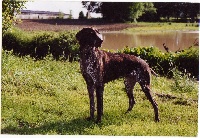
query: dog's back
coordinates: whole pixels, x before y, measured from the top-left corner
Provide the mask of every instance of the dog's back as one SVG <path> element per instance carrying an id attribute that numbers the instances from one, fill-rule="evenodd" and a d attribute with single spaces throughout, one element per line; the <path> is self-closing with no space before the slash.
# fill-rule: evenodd
<path id="1" fill-rule="evenodd" d="M 103 79 L 105 83 L 106 83 L 112 80 L 122 77 L 124 77 L 134 72 L 135 70 L 135 74 L 138 74 L 138 70 L 143 71 L 147 71 L 149 72 L 148 68 L 149 68 L 148 64 L 143 60 L 133 55 L 124 54 L 120 53 L 112 53 L 104 51 L 102 51 L 101 54 L 102 54 L 101 57 L 103 60 L 103 71 L 104 69 L 103 75 Z"/>

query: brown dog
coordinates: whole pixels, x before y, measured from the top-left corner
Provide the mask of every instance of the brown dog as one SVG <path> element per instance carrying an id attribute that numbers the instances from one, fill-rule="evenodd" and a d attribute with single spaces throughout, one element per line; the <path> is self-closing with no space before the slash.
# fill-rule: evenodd
<path id="1" fill-rule="evenodd" d="M 112 53 L 104 51 L 98 49 L 101 45 L 103 41 L 102 36 L 96 29 L 92 28 L 84 28 L 76 34 L 76 37 L 79 42 L 80 46 L 80 61 L 81 71 L 84 78 L 86 82 L 89 94 L 90 104 L 90 117 L 87 119 L 94 119 L 95 106 L 94 99 L 94 92 L 96 89 L 97 107 L 97 122 L 101 122 L 101 117 L 103 114 L 103 98 L 104 84 L 117 78 L 124 77 L 125 81 L 124 80 L 127 95 L 129 99 L 129 107 L 127 112 L 131 111 L 135 103 L 134 99 L 133 92 L 134 85 L 138 82 L 146 96 L 151 103 L 154 109 L 155 117 L 155 121 L 159 121 L 158 110 L 157 103 L 153 100 L 150 89 L 150 80 L 151 72 L 156 75 L 153 71 L 145 61 L 135 56 L 126 54 Z"/>

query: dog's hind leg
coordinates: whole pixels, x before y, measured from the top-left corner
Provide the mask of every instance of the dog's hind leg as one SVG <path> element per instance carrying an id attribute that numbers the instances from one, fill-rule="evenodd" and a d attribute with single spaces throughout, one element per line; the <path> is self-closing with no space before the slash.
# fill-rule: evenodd
<path id="1" fill-rule="evenodd" d="M 133 94 L 133 90 L 136 83 L 136 78 L 133 76 L 128 76 L 127 78 L 126 76 L 124 82 L 127 95 L 129 99 L 129 107 L 127 111 L 125 112 L 127 113 L 132 110 L 133 106 L 134 106 L 135 102 Z"/>
<path id="2" fill-rule="evenodd" d="M 143 80 L 139 82 L 140 85 L 147 98 L 151 103 L 154 109 L 155 119 L 156 122 L 159 122 L 158 107 L 157 103 L 156 102 L 152 97 L 150 87 L 150 83 L 147 82 L 149 81 Z"/>

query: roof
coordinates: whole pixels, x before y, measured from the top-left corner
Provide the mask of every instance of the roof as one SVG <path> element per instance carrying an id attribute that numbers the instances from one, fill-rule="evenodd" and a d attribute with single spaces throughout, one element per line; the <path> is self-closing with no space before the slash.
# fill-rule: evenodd
<path id="1" fill-rule="evenodd" d="M 58 12 L 44 11 L 40 11 L 26 10 L 21 10 L 22 15 L 23 13 L 26 14 L 52 14 L 57 15 L 61 13 L 63 13 L 64 15 L 68 15 L 70 14 L 66 14 L 62 12 Z"/>

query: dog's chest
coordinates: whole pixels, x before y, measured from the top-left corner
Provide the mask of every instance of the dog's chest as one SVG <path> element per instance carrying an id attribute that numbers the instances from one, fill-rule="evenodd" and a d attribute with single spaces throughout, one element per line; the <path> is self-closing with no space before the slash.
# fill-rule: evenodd
<path id="1" fill-rule="evenodd" d="M 98 53 L 95 53 L 94 51 L 94 53 L 86 55 L 85 56 L 84 58 L 81 58 L 80 63 L 81 69 L 81 73 L 82 71 L 83 76 L 88 78 L 88 77 L 92 79 L 95 84 L 99 78 L 99 75 L 98 75 L 100 72 L 101 67 L 101 63 L 98 57 Z"/>

